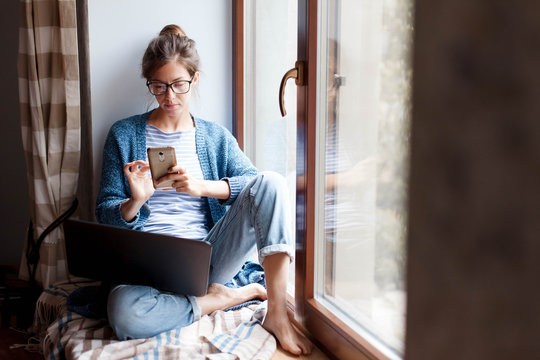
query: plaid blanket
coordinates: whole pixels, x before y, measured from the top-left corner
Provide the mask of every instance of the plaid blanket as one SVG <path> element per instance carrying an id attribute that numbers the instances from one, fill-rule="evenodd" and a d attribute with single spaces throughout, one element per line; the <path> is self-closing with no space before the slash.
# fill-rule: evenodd
<path id="1" fill-rule="evenodd" d="M 116 338 L 106 319 L 91 319 L 67 310 L 66 303 L 67 296 L 78 287 L 72 284 L 53 285 L 43 292 L 37 304 L 35 330 L 44 329 L 44 324 L 39 323 L 56 317 L 44 330 L 42 348 L 46 359 L 215 359 L 270 359 L 276 349 L 276 342 L 273 336 L 260 325 L 266 313 L 266 302 L 250 305 L 234 311 L 217 311 L 186 327 L 164 332 L 152 338 L 120 341 Z"/>

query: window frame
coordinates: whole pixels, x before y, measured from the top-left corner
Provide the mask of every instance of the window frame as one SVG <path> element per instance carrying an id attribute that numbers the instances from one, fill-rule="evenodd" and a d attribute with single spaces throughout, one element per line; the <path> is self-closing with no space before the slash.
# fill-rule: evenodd
<path id="1" fill-rule="evenodd" d="M 289 310 L 293 312 L 295 325 L 301 330 L 324 351 L 336 358 L 345 359 L 373 360 L 390 359 L 368 340 L 347 325 L 315 298 L 314 291 L 315 252 L 315 209 L 317 169 L 316 165 L 317 127 L 317 88 L 318 0 L 298 0 L 298 61 L 302 61 L 306 64 L 304 73 L 305 85 L 297 87 L 297 151 L 296 238 L 295 289 L 295 299 L 289 296 L 288 301 Z M 233 132 L 242 150 L 245 142 L 244 130 L 244 0 L 234 0 L 232 12 L 233 40 Z M 304 217 L 297 215 L 304 213 Z"/>
<path id="2" fill-rule="evenodd" d="M 236 138 L 240 149 L 244 150 L 244 89 L 244 0 L 233 0 L 232 5 L 232 99 L 233 104 L 232 113 L 233 117 L 232 126 L 233 134 Z"/>
<path id="3" fill-rule="evenodd" d="M 298 60 L 306 62 L 304 78 L 307 79 L 306 85 L 297 88 L 298 107 L 297 112 L 297 142 L 297 160 L 304 159 L 303 163 L 297 162 L 297 214 L 305 214 L 303 219 L 297 215 L 296 230 L 295 307 L 295 317 L 304 329 L 309 329 L 309 333 L 319 345 L 336 357 L 342 359 L 389 359 L 386 355 L 342 321 L 315 298 L 314 288 L 315 258 L 316 185 L 317 171 L 316 161 L 317 133 L 317 76 L 318 16 L 318 0 L 298 0 L 299 19 L 298 28 Z"/>

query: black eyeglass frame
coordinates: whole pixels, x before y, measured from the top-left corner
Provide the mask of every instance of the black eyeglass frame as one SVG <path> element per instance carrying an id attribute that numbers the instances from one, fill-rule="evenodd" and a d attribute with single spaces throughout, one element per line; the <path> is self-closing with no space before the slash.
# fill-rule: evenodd
<path id="1" fill-rule="evenodd" d="M 146 85 L 150 93 L 155 96 L 159 96 L 163 95 L 167 93 L 170 87 L 173 92 L 174 93 L 180 95 L 180 94 L 184 94 L 189 92 L 191 88 L 191 83 L 193 82 L 194 76 L 189 80 L 180 80 L 174 81 L 170 83 L 166 83 L 156 80 L 147 80 Z M 150 87 L 149 86 L 154 83 L 158 83 L 166 86 L 165 90 L 163 93 L 157 94 L 153 93 Z M 174 88 L 173 89 L 173 85 L 178 83 L 188 83 L 188 89 L 184 92 L 176 92 Z"/>

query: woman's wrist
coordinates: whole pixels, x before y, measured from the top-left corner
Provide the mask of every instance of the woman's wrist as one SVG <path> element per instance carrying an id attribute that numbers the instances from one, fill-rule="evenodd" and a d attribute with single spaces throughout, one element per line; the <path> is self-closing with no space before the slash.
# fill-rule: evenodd
<path id="1" fill-rule="evenodd" d="M 220 180 L 216 181 L 212 180 L 204 180 L 203 183 L 203 196 L 224 200 L 228 199 L 230 195 L 230 190 L 229 186 L 228 181 L 224 180 Z"/>
<path id="2" fill-rule="evenodd" d="M 141 207 L 144 205 L 145 201 L 137 200 L 131 197 L 127 199 L 122 203 L 121 208 L 121 214 L 125 221 L 127 222 L 131 222 L 137 215 Z"/>
<path id="3" fill-rule="evenodd" d="M 134 199 L 133 196 L 128 199 L 128 201 L 129 201 L 135 206 L 139 208 L 143 206 L 145 202 L 149 199 Z"/>

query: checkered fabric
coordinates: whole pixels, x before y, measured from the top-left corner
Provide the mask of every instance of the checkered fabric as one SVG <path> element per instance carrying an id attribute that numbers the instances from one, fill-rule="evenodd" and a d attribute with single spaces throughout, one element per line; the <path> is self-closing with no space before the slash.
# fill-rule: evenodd
<path id="1" fill-rule="evenodd" d="M 71 292 L 79 287 L 74 284 L 56 284 L 43 291 L 37 303 L 34 327 L 40 335 L 44 358 L 49 359 L 182 359 L 215 359 L 266 360 L 271 359 L 276 350 L 276 339 L 261 326 L 266 313 L 267 301 L 232 311 L 216 311 L 183 328 L 172 329 L 151 338 L 119 341 L 105 318 L 99 319 L 91 319 L 67 310 L 66 299 Z"/>
<path id="2" fill-rule="evenodd" d="M 61 214 L 69 208 L 75 197 L 78 179 L 80 151 L 80 105 L 76 10 L 76 0 L 21 0 L 18 67 L 20 116 L 23 145 L 26 158 L 31 218 L 33 223 L 35 239 Z M 38 282 L 45 288 L 51 283 L 67 278 L 67 273 L 62 229 L 56 229 L 46 237 L 40 249 L 40 260 L 36 277 Z M 21 278 L 28 278 L 24 255 L 21 264 Z"/>

